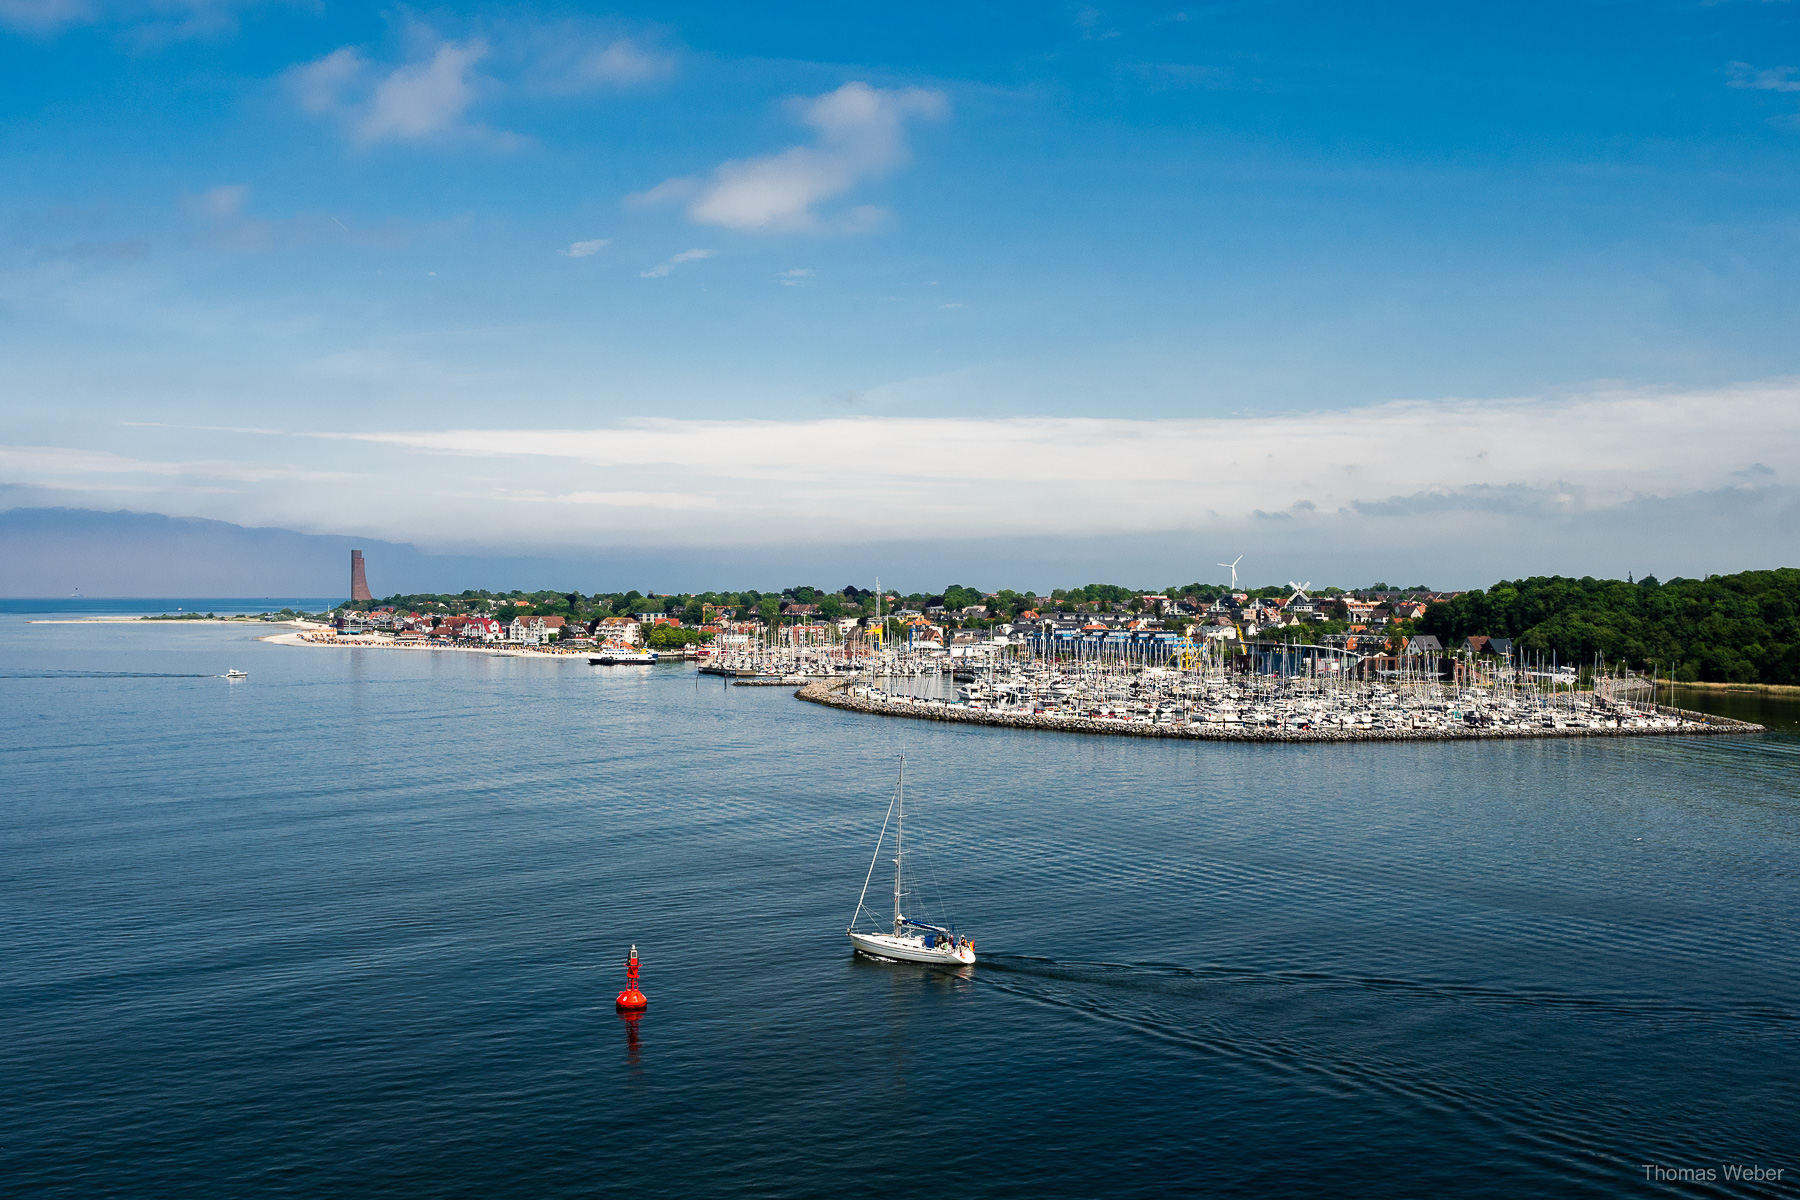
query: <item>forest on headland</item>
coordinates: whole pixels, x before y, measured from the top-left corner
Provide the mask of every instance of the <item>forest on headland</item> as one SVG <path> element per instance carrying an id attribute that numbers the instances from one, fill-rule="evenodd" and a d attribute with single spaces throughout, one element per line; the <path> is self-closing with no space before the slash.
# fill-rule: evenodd
<path id="1" fill-rule="evenodd" d="M 1800 685 L 1800 569 L 1780 569 L 1659 582 L 1653 575 L 1634 582 L 1553 576 L 1501 582 L 1430 605 L 1417 624 L 1419 632 L 1435 635 L 1449 648 L 1472 634 L 1513 638 L 1524 651 L 1583 666 L 1602 654 L 1606 661 L 1659 672 L 1678 681 Z"/>

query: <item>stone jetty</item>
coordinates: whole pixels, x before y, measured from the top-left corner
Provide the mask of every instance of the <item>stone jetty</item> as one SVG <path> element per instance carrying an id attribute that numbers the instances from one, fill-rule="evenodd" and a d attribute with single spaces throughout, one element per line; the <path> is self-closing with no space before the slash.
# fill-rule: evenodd
<path id="1" fill-rule="evenodd" d="M 1147 721 L 1013 712 L 928 701 L 885 700 L 846 694 L 850 679 L 834 679 L 812 682 L 794 692 L 797 699 L 840 709 L 867 714 L 1032 730 L 1159 738 L 1276 743 L 1322 743 L 1525 739 L 1546 738 L 1745 734 L 1765 732 L 1762 725 L 1681 709 L 1656 706 L 1655 714 L 1678 721 L 1672 726 L 1641 728 L 1568 724 L 1558 727 L 1535 726 L 1522 728 L 1482 726 L 1422 728 L 1310 729 L 1227 726 L 1201 722 L 1160 724 Z"/>

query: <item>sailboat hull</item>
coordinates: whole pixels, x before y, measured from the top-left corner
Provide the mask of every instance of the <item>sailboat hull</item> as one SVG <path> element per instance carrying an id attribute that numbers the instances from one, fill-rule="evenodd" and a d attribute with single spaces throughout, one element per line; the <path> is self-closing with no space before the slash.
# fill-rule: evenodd
<path id="1" fill-rule="evenodd" d="M 977 960 L 973 950 L 966 947 L 930 947 L 922 937 L 909 937 L 886 934 L 867 934 L 850 932 L 848 936 L 856 950 L 869 955 L 902 961 L 951 966 L 971 965 Z"/>

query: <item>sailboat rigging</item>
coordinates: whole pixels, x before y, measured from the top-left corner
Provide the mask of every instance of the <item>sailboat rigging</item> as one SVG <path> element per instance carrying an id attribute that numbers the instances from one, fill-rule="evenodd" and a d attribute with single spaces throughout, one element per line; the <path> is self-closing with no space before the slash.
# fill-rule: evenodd
<path id="1" fill-rule="evenodd" d="M 911 919 L 903 912 L 904 882 L 904 779 L 905 761 L 902 754 L 895 795 L 883 824 L 857 906 L 846 932 L 855 950 L 872 956 L 905 961 L 960 966 L 976 962 L 973 939 L 958 936 L 953 928 Z M 860 933 L 855 926 L 866 911 L 864 905 L 890 821 L 895 825 L 893 912 L 891 932 Z"/>

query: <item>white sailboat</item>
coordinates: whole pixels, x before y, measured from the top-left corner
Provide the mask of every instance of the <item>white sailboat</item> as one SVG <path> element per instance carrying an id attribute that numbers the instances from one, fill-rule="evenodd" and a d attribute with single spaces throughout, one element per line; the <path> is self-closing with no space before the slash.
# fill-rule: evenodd
<path id="1" fill-rule="evenodd" d="M 912 962 L 954 966 L 970 965 L 976 961 L 973 939 L 958 936 L 953 929 L 907 918 L 903 911 L 904 811 L 904 759 L 902 755 L 896 793 L 883 827 L 857 907 L 846 933 L 857 951 L 876 957 Z M 864 903 L 890 819 L 896 824 L 896 844 L 894 858 L 894 904 L 891 932 L 860 933 L 855 926 L 865 913 Z"/>

